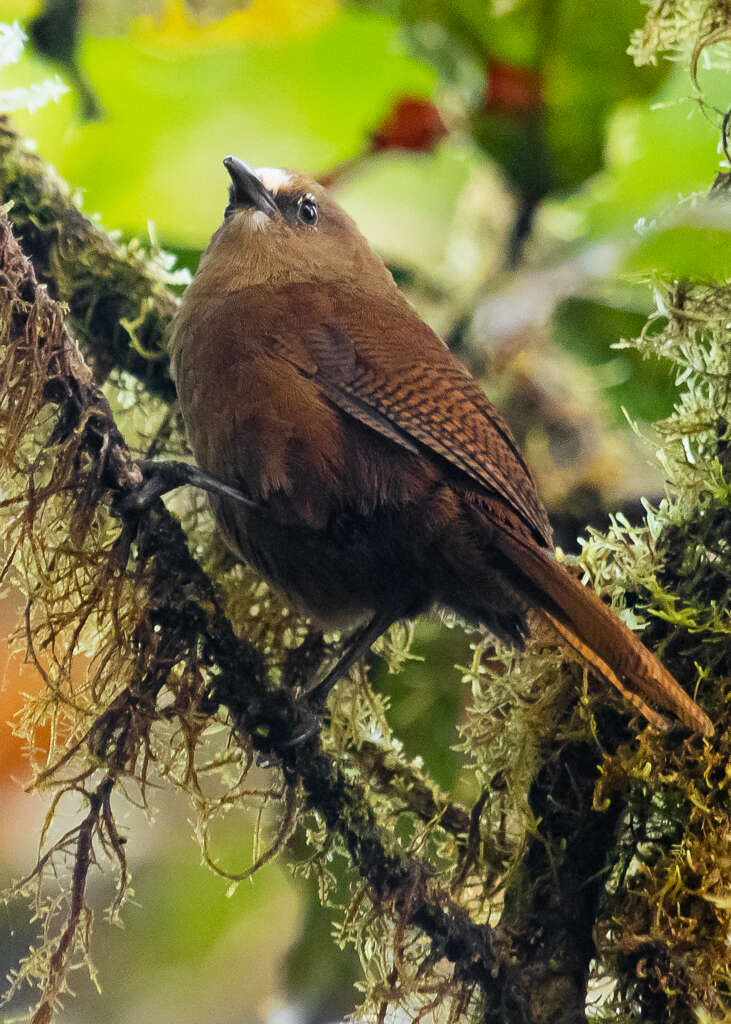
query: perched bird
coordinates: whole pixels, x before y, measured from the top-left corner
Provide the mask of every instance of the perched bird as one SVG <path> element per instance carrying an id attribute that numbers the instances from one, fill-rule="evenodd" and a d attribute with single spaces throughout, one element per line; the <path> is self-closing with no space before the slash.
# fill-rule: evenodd
<path id="1" fill-rule="evenodd" d="M 253 170 L 234 156 L 223 160 L 231 179 L 229 203 L 172 325 L 172 369 L 189 438 L 223 536 L 236 556 L 250 563 L 320 625 L 352 629 L 337 663 L 313 691 L 320 699 L 391 623 L 442 607 L 519 648 L 524 644 L 532 615 L 542 619 L 601 676 L 615 685 L 657 725 L 665 722 L 648 704 L 668 709 L 690 727 L 708 736 L 714 731 L 709 719 L 633 633 L 552 557 L 552 531 L 531 474 L 506 423 L 465 368 L 414 311 L 352 220 L 320 185 L 298 173 L 276 169 Z"/>

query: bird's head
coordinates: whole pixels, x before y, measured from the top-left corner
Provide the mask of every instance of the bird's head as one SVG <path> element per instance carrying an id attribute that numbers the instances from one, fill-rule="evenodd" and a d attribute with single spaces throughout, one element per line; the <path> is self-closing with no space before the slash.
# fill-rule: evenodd
<path id="1" fill-rule="evenodd" d="M 229 199 L 224 218 L 201 261 L 199 272 L 219 280 L 221 290 L 230 291 L 253 285 L 276 285 L 307 281 L 357 280 L 362 288 L 374 276 L 381 288 L 385 275 L 391 283 L 390 276 L 352 220 L 325 189 L 315 181 L 298 172 L 273 168 L 253 169 L 236 157 L 228 156 L 223 162 L 230 176 Z"/>

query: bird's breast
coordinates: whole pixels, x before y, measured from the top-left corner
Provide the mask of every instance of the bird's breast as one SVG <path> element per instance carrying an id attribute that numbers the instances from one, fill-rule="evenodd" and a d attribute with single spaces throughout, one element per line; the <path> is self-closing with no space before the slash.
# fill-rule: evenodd
<path id="1" fill-rule="evenodd" d="M 322 529 L 342 499 L 347 460 L 342 417 L 322 396 L 315 382 L 258 340 L 209 329 L 181 345 L 176 362 L 177 388 L 189 438 L 197 463 L 218 478 L 243 490 L 248 496 L 266 506 L 269 515 L 284 524 L 300 524 Z"/>

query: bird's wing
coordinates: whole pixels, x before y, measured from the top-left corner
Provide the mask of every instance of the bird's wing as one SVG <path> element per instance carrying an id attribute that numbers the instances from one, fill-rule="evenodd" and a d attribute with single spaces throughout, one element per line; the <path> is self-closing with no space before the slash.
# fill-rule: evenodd
<path id="1" fill-rule="evenodd" d="M 531 474 L 505 421 L 486 398 L 470 374 L 398 293 L 385 297 L 342 295 L 321 289 L 297 295 L 290 285 L 287 314 L 270 336 L 280 355 L 297 363 L 305 374 L 314 377 L 325 396 L 341 410 L 407 449 L 440 457 L 479 488 L 500 495 L 546 546 L 552 546 L 551 528 Z M 291 302 L 297 302 L 297 332 L 292 332 Z"/>

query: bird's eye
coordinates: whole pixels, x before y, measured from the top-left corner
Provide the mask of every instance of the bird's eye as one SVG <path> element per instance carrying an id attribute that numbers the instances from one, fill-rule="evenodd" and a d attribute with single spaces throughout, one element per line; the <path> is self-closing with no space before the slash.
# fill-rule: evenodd
<path id="1" fill-rule="evenodd" d="M 300 203 L 298 213 L 300 220 L 308 226 L 312 226 L 317 222 L 318 216 L 318 210 L 316 202 L 310 196 L 304 196 Z"/>

